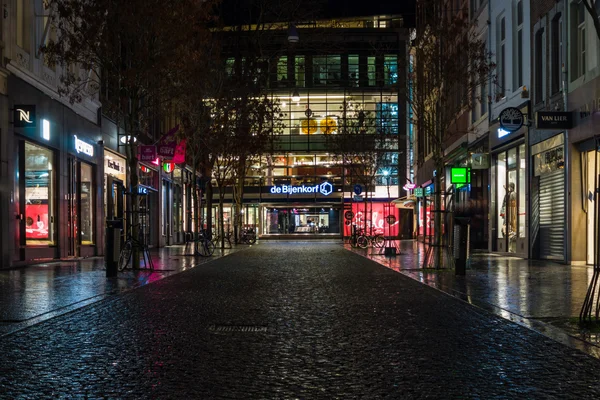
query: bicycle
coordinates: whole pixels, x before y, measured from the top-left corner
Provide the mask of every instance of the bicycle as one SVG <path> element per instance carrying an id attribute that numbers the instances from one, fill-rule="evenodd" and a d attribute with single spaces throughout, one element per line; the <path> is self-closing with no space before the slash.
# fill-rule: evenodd
<path id="1" fill-rule="evenodd" d="M 212 240 L 212 241 L 216 248 L 217 246 L 221 246 L 223 239 L 224 247 L 224 248 L 229 249 L 233 248 L 232 247 L 231 238 L 232 234 L 231 232 L 227 232 L 222 239 L 219 234 L 213 235 Z"/>
<path id="2" fill-rule="evenodd" d="M 215 244 L 209 238 L 205 230 L 202 230 L 196 234 L 195 243 L 195 254 L 203 257 L 207 257 L 212 256 L 215 250 Z"/>
<path id="3" fill-rule="evenodd" d="M 131 261 L 132 255 L 135 249 L 141 250 L 144 263 L 144 268 L 154 272 L 154 266 L 148 250 L 148 247 L 144 239 L 144 233 L 141 224 L 137 224 L 138 232 L 139 237 L 137 239 L 129 233 L 127 233 L 125 241 L 119 255 L 118 270 L 121 272 L 128 268 Z"/>
<path id="4" fill-rule="evenodd" d="M 385 237 L 381 234 L 378 233 L 370 235 L 363 233 L 361 233 L 358 237 L 356 241 L 358 247 L 365 249 L 365 248 L 374 246 L 375 247 L 380 248 L 384 247 L 385 243 Z"/>
<path id="5" fill-rule="evenodd" d="M 255 230 L 253 228 L 250 228 L 242 230 L 240 237 L 240 242 L 243 244 L 251 244 L 249 245 L 255 244 L 257 239 Z"/>

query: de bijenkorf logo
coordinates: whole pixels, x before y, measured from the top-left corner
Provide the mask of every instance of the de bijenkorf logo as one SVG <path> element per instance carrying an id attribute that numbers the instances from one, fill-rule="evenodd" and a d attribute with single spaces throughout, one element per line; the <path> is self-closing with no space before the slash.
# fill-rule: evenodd
<path id="1" fill-rule="evenodd" d="M 333 191 L 333 186 L 332 184 L 328 182 L 325 182 L 319 185 L 319 191 L 322 195 L 326 196 L 330 195 Z"/>

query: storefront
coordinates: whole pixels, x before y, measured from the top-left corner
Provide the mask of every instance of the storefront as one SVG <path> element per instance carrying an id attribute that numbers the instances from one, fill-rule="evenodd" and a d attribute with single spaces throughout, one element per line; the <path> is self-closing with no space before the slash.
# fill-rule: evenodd
<path id="1" fill-rule="evenodd" d="M 259 214 L 259 235 L 265 237 L 283 235 L 290 235 L 307 236 L 318 235 L 322 237 L 341 237 L 342 231 L 342 191 L 327 180 L 323 180 L 319 183 L 292 185 L 284 184 L 262 187 L 261 190 Z M 247 224 L 252 220 L 248 219 Z"/>
<path id="2" fill-rule="evenodd" d="M 68 243 L 68 256 L 77 257 L 86 257 L 96 255 L 95 246 L 98 240 L 100 224 L 97 220 L 96 206 L 98 205 L 97 192 L 99 185 L 96 176 L 97 171 L 96 162 L 98 152 L 97 145 L 74 134 L 71 138 L 72 146 L 67 157 L 68 193 L 67 211 L 68 219 L 67 233 Z"/>
<path id="3" fill-rule="evenodd" d="M 70 108 L 43 94 L 18 78 L 11 76 L 9 80 L 9 90 L 12 94 L 13 134 L 5 136 L 11 152 L 7 167 L 15 173 L 10 175 L 12 188 L 9 206 L 5 212 L 11 216 L 8 232 L 13 238 L 9 248 L 11 263 L 18 264 L 35 259 L 48 259 L 64 257 L 84 257 L 102 254 L 103 240 L 101 233 L 103 212 L 95 212 L 103 200 L 101 183 L 103 178 L 102 149 L 98 142 L 101 138 L 101 132 L 97 125 L 74 113 Z"/>
<path id="4" fill-rule="evenodd" d="M 523 125 L 524 116 L 528 115 L 526 106 L 520 109 L 522 115 L 519 128 L 513 130 L 505 130 L 498 121 L 490 126 L 490 153 L 492 158 L 491 179 L 490 234 L 490 251 L 512 254 L 525 258 L 529 257 L 528 230 L 529 189 L 528 180 L 528 159 L 526 143 L 527 135 L 527 126 Z"/>
<path id="5" fill-rule="evenodd" d="M 104 152 L 104 212 L 107 219 L 124 219 L 124 212 L 127 200 L 125 195 L 126 179 L 126 159 L 114 152 L 108 151 L 105 147 Z"/>
<path id="6" fill-rule="evenodd" d="M 159 194 L 158 183 L 159 177 L 158 170 L 156 166 L 151 167 L 145 164 L 141 164 L 138 169 L 139 179 L 138 199 L 140 215 L 140 226 L 145 237 L 149 247 L 159 247 L 159 219 L 161 216 L 159 205 Z"/>

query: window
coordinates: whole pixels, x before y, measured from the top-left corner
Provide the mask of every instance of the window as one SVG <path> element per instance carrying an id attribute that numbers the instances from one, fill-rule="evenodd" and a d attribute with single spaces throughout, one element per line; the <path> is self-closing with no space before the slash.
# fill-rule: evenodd
<path id="1" fill-rule="evenodd" d="M 80 204 L 81 224 L 80 228 L 81 232 L 81 244 L 88 245 L 94 243 L 93 230 L 94 207 L 93 206 L 93 181 L 92 166 L 82 162 L 80 165 Z"/>
<path id="2" fill-rule="evenodd" d="M 376 57 L 374 56 L 370 56 L 368 57 L 367 58 L 367 68 L 368 86 L 376 86 Z"/>
<path id="3" fill-rule="evenodd" d="M 31 42 L 30 15 L 30 6 L 31 0 L 16 0 L 16 35 L 17 45 L 22 49 L 28 52 L 30 51 Z"/>
<path id="4" fill-rule="evenodd" d="M 586 64 L 586 46 L 585 39 L 586 41 L 585 32 L 585 14 L 586 12 L 584 8 L 583 2 L 580 1 L 578 9 L 578 23 L 577 27 L 578 31 L 577 42 L 577 50 L 579 54 L 578 71 L 578 76 L 583 76 L 585 72 Z"/>
<path id="5" fill-rule="evenodd" d="M 298 87 L 304 87 L 305 85 L 305 57 L 303 56 L 296 56 L 295 59 L 295 66 L 294 64 L 295 72 L 295 86 Z"/>
<path id="6" fill-rule="evenodd" d="M 505 88 L 505 73 L 506 75 L 505 69 L 506 61 L 505 63 L 506 34 L 505 17 L 501 17 L 498 29 L 498 42 L 497 65 L 497 77 L 498 93 L 504 96 Z"/>
<path id="7" fill-rule="evenodd" d="M 226 74 L 229 76 L 232 76 L 234 71 L 235 61 L 235 59 L 233 58 L 228 58 L 226 61 L 226 67 L 225 65 L 226 70 Z"/>
<path id="8" fill-rule="evenodd" d="M 551 25 L 551 52 L 552 56 L 551 61 L 551 86 L 552 94 L 559 92 L 561 88 L 563 61 L 563 51 L 562 28 L 562 21 L 561 14 L 557 14 L 553 19 Z"/>
<path id="9" fill-rule="evenodd" d="M 535 66 L 534 75 L 535 83 L 534 88 L 535 92 L 534 101 L 538 103 L 543 101 L 543 71 L 544 67 L 543 56 L 543 42 L 542 37 L 543 29 L 539 29 L 535 34 Z"/>
<path id="10" fill-rule="evenodd" d="M 339 86 L 341 83 L 341 60 L 340 56 L 315 56 L 313 59 L 313 81 L 314 85 L 335 85 Z"/>
<path id="11" fill-rule="evenodd" d="M 385 55 L 384 60 L 384 84 L 387 86 L 392 85 L 397 83 L 398 79 L 398 63 L 396 55 Z"/>
<path id="12" fill-rule="evenodd" d="M 583 3 L 581 2 L 571 4 L 571 44 L 570 49 L 571 63 L 570 68 L 572 81 L 584 75 L 585 69 L 586 56 L 585 33 L 585 14 L 586 12 Z"/>
<path id="13" fill-rule="evenodd" d="M 518 0 L 516 8 L 516 19 L 517 23 L 516 28 L 515 59 L 514 68 L 515 66 L 515 85 L 514 89 L 520 88 L 523 84 L 523 62 L 524 64 L 523 55 L 523 2 Z"/>
<path id="14" fill-rule="evenodd" d="M 54 244 L 55 240 L 54 231 L 54 205 L 55 190 L 53 160 L 53 155 L 52 151 L 28 142 L 25 142 L 25 172 L 24 176 L 25 186 L 25 215 L 26 231 L 25 236 L 27 245 L 49 245 Z"/>
<path id="15" fill-rule="evenodd" d="M 348 55 L 348 72 L 349 86 L 354 87 L 358 87 L 360 82 L 359 77 L 359 55 Z"/>
<path id="16" fill-rule="evenodd" d="M 283 87 L 287 86 L 288 79 L 287 77 L 288 73 L 287 68 L 288 63 L 287 62 L 287 56 L 283 56 L 278 58 L 277 65 L 277 80 L 278 86 Z"/>

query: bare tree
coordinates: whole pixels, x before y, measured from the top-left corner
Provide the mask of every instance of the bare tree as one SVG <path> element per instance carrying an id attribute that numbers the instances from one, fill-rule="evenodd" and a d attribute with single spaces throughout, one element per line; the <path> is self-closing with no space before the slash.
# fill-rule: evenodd
<path id="1" fill-rule="evenodd" d="M 494 66 L 490 61 L 485 40 L 480 39 L 468 20 L 468 10 L 454 11 L 446 14 L 438 1 L 432 0 L 419 0 L 418 5 L 419 14 L 416 38 L 413 43 L 416 63 L 416 72 L 413 77 L 414 97 L 409 103 L 416 122 L 417 130 L 425 141 L 418 146 L 426 146 L 425 156 L 430 150 L 436 172 L 434 179 L 434 237 L 429 249 L 433 250 L 433 260 L 425 260 L 439 269 L 443 262 L 443 227 L 442 223 L 443 201 L 445 191 L 442 185 L 442 178 L 445 173 L 445 149 L 448 139 L 467 132 L 462 132 L 456 121 L 475 106 L 474 101 L 488 101 L 474 96 L 480 86 L 489 84 Z"/>
<path id="2" fill-rule="evenodd" d="M 61 66 L 61 95 L 69 96 L 71 102 L 81 101 L 87 93 L 101 93 L 104 113 L 114 119 L 118 130 L 123 129 L 127 139 L 126 150 L 130 180 L 132 217 L 129 225 L 134 237 L 138 237 L 139 213 L 136 189 L 139 183 L 137 145 L 149 131 L 163 104 L 169 102 L 182 87 L 178 85 L 180 65 L 199 31 L 206 30 L 206 22 L 210 19 L 212 3 L 201 0 L 165 1 L 153 0 L 49 0 L 48 3 L 57 32 L 56 37 L 41 49 L 49 64 Z M 135 254 L 133 268 L 139 268 L 139 255 Z"/>

